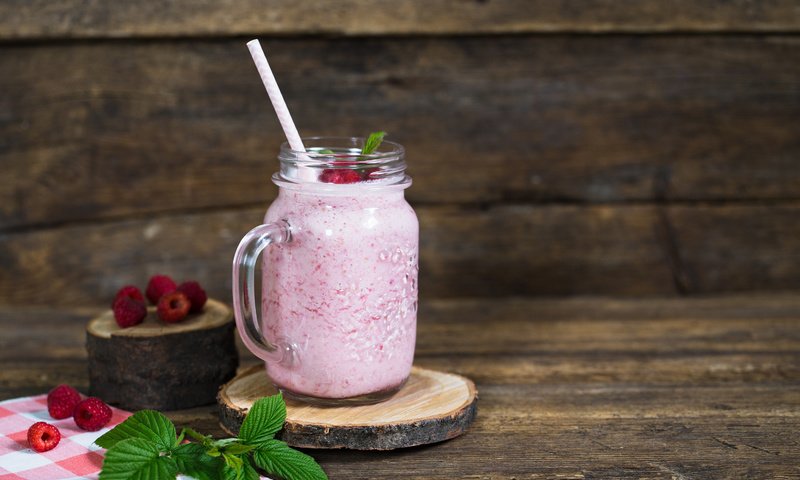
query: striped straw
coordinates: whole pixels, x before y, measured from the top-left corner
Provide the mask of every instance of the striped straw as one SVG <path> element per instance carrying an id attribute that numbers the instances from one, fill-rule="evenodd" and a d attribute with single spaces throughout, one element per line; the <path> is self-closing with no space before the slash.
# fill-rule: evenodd
<path id="1" fill-rule="evenodd" d="M 258 40 L 255 39 L 248 42 L 247 45 L 255 64 L 289 144 L 293 151 L 305 152 L 305 148 L 278 86 L 277 82 L 270 67 L 264 52 Z"/>

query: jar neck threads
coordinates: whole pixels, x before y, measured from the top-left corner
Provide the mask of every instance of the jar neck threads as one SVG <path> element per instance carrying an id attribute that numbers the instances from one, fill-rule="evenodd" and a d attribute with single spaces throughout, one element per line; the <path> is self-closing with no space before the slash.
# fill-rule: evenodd
<path id="1" fill-rule="evenodd" d="M 280 162 L 280 171 L 273 177 L 276 182 L 295 184 L 318 184 L 336 186 L 362 186 L 401 185 L 411 181 L 405 174 L 406 165 L 404 148 L 395 142 L 384 141 L 378 151 L 370 154 L 361 154 L 361 149 L 365 140 L 363 137 L 312 137 L 302 139 L 308 151 L 302 152 L 292 150 L 287 143 L 282 144 L 278 158 Z"/>

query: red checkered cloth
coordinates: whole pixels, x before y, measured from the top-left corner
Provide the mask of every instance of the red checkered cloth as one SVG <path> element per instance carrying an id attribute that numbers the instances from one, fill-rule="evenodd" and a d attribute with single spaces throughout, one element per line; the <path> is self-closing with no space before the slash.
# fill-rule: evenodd
<path id="1" fill-rule="evenodd" d="M 87 432 L 77 427 L 72 418 L 53 420 L 48 413 L 46 395 L 39 395 L 8 400 L 0 402 L 0 480 L 30 480 L 97 479 L 103 460 L 103 449 L 93 443 L 100 436 L 132 414 L 112 407 L 113 415 L 108 426 L 96 432 Z M 30 448 L 27 441 L 27 429 L 39 420 L 55 425 L 61 433 L 60 443 L 53 449 L 43 453 L 39 453 Z"/>
<path id="2" fill-rule="evenodd" d="M 94 444 L 96 439 L 129 417 L 132 413 L 112 407 L 113 415 L 111 420 L 105 428 L 95 432 L 87 432 L 76 426 L 72 418 L 57 420 L 52 419 L 47 410 L 47 396 L 43 394 L 38 396 L 17 398 L 0 402 L 0 480 L 97 480 L 102 465 L 104 449 Z M 30 448 L 27 441 L 27 429 L 40 420 L 56 426 L 61 434 L 61 440 L 55 448 L 47 452 L 39 453 Z M 193 480 L 190 476 L 178 475 L 177 480 Z M 269 477 L 260 477 L 269 480 Z"/>

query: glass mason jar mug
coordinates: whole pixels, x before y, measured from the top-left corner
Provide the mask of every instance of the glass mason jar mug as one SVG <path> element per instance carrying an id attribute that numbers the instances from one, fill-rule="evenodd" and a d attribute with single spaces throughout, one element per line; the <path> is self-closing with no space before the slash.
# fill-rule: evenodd
<path id="1" fill-rule="evenodd" d="M 325 405 L 374 403 L 389 397 L 402 387 L 410 373 L 414 354 L 416 329 L 419 228 L 416 215 L 404 197 L 404 190 L 412 184 L 406 173 L 403 146 L 384 141 L 378 153 L 360 155 L 363 138 L 313 138 L 304 139 L 308 152 L 293 151 L 284 143 L 279 154 L 280 171 L 271 178 L 279 187 L 279 195 L 267 211 L 263 224 L 250 231 L 239 244 L 233 262 L 233 305 L 238 330 L 247 348 L 265 362 L 268 377 L 286 396 L 311 403 Z M 262 291 L 259 318 L 254 285 L 256 260 L 264 249 L 262 268 Z"/>

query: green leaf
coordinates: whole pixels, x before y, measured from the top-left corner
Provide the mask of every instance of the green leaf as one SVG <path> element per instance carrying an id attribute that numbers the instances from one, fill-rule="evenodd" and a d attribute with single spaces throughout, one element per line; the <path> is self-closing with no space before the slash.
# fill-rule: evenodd
<path id="1" fill-rule="evenodd" d="M 282 428 L 286 417 L 286 405 L 280 393 L 272 396 L 262 398 L 258 400 L 253 404 L 244 420 L 239 432 L 239 439 L 248 444 L 257 446 L 262 444 L 273 438 L 275 434 Z"/>
<path id="2" fill-rule="evenodd" d="M 231 454 L 238 455 L 250 452 L 256 448 L 256 446 L 237 443 L 225 447 L 225 452 Z"/>
<path id="3" fill-rule="evenodd" d="M 252 456 L 257 466 L 269 473 L 280 476 L 287 480 L 327 480 L 327 476 L 319 465 L 312 457 L 291 448 L 284 441 L 272 440 L 258 447 Z"/>
<path id="4" fill-rule="evenodd" d="M 388 133 L 382 131 L 371 133 L 365 142 L 361 152 L 362 155 L 373 154 L 371 153 L 375 152 L 382 142 L 384 137 Z"/>
<path id="5" fill-rule="evenodd" d="M 244 466 L 242 474 L 242 478 L 245 480 L 260 480 L 260 475 L 250 463 L 249 460 L 244 463 Z"/>
<path id="6" fill-rule="evenodd" d="M 177 474 L 177 466 L 175 460 L 167 456 L 162 456 L 159 446 L 154 442 L 140 438 L 129 438 L 118 442 L 106 452 L 99 480 L 146 480 L 175 478 Z"/>
<path id="7" fill-rule="evenodd" d="M 211 444 L 215 447 L 220 448 L 224 448 L 229 445 L 240 442 L 238 438 L 225 438 L 227 439 L 222 439 L 213 441 Z"/>
<path id="8" fill-rule="evenodd" d="M 213 440 L 212 436 L 203 435 L 188 427 L 186 427 L 183 431 L 191 438 L 202 443 L 202 444 L 207 446 L 211 444 Z"/>
<path id="9" fill-rule="evenodd" d="M 220 480 L 239 480 L 241 477 L 241 472 L 238 472 L 232 468 L 227 465 L 223 463 L 220 472 Z"/>
<path id="10" fill-rule="evenodd" d="M 222 456 L 227 466 L 233 469 L 237 472 L 241 472 L 243 465 L 244 461 L 241 457 L 236 455 L 227 453 L 223 453 Z"/>
<path id="11" fill-rule="evenodd" d="M 110 449 L 119 442 L 131 438 L 144 439 L 153 442 L 163 451 L 168 451 L 178 445 L 175 427 L 171 421 L 161 413 L 151 410 L 141 410 L 130 417 L 96 440 L 95 443 L 103 448 Z"/>
<path id="12" fill-rule="evenodd" d="M 222 480 L 259 480 L 260 476 L 256 470 L 251 465 L 249 460 L 244 460 L 241 468 L 237 470 L 223 463 L 220 475 Z"/>
<path id="13" fill-rule="evenodd" d="M 332 155 L 336 153 L 332 150 L 328 149 L 321 149 L 316 151 L 318 152 L 316 153 L 328 155 Z"/>
<path id="14" fill-rule="evenodd" d="M 192 477 L 198 480 L 217 480 L 220 469 L 224 464 L 220 459 L 209 456 L 205 454 L 205 447 L 197 443 L 181 444 L 173 450 L 172 455 L 176 463 L 179 472 Z"/>

